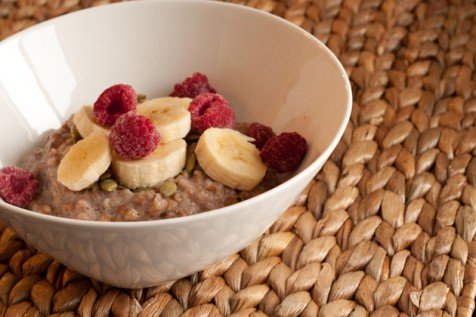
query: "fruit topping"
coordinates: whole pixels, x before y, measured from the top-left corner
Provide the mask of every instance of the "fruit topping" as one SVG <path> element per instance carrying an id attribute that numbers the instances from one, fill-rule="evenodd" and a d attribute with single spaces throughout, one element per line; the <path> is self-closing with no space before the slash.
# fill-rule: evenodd
<path id="1" fill-rule="evenodd" d="M 59 164 L 57 172 L 57 181 L 72 191 L 80 191 L 87 188 L 91 185 L 98 181 L 101 176 L 106 172 L 111 163 L 111 154 L 108 137 L 106 134 L 100 131 L 96 131 L 74 144 L 68 151 Z"/>
<path id="2" fill-rule="evenodd" d="M 261 124 L 256 122 L 250 124 L 248 132 L 248 135 L 254 139 L 255 141 L 253 142 L 257 148 L 261 150 L 265 144 L 270 138 L 275 136 L 276 135 L 272 129 L 272 128 Z"/>
<path id="3" fill-rule="evenodd" d="M 159 144 L 155 150 L 148 156 L 140 160 L 127 160 L 116 157 L 113 158 L 112 167 L 114 174 L 119 183 L 130 189 L 145 188 L 149 188 L 176 176 L 183 171 L 185 165 L 186 159 L 187 144 L 182 138 L 168 143 Z"/>
<path id="4" fill-rule="evenodd" d="M 209 83 L 206 75 L 199 72 L 195 72 L 191 77 L 187 77 L 182 83 L 177 83 L 174 87 L 174 91 L 169 95 L 172 97 L 185 97 L 194 98 L 200 94 L 205 93 L 216 93 L 216 90 L 211 87 Z"/>
<path id="5" fill-rule="evenodd" d="M 262 149 L 260 155 L 263 162 L 278 173 L 290 172 L 296 170 L 301 163 L 307 151 L 307 142 L 301 135 L 295 132 L 289 133 L 281 133 L 280 135 L 272 137 L 268 140 Z"/>
<path id="6" fill-rule="evenodd" d="M 109 129 L 97 123 L 93 115 L 93 110 L 92 106 L 86 106 L 82 107 L 79 111 L 74 114 L 73 118 L 73 122 L 78 132 L 83 139 L 96 131 L 101 131 L 105 133 L 105 134 L 109 134 Z"/>
<path id="7" fill-rule="evenodd" d="M 8 203 L 20 207 L 26 206 L 35 196 L 37 194 L 39 185 L 32 173 L 24 169 L 16 167 L 5 167 L 0 170 L 0 197 Z"/>
<path id="8" fill-rule="evenodd" d="M 103 91 L 94 104 L 93 114 L 96 122 L 104 126 L 112 126 L 120 116 L 130 111 L 134 111 L 136 109 L 137 101 L 137 94 L 131 86 L 122 84 L 116 84 Z"/>
<path id="9" fill-rule="evenodd" d="M 160 135 L 162 143 L 167 143 L 175 140 L 184 138 L 189 132 L 191 128 L 191 115 L 187 109 L 191 99 L 187 98 L 182 98 L 167 97 L 148 100 L 138 106 L 137 113 L 151 120 Z"/>
<path id="10" fill-rule="evenodd" d="M 259 184 L 265 175 L 266 171 L 266 167 L 260 159 L 258 150 L 254 145 L 250 143 L 251 138 L 235 130 L 229 129 L 210 128 L 203 133 L 198 142 L 195 151 L 200 166 L 209 177 L 231 188 L 242 190 L 251 190 Z"/>
<path id="11" fill-rule="evenodd" d="M 228 101 L 220 95 L 212 93 L 203 93 L 196 97 L 191 103 L 189 107 L 189 110 L 191 114 L 192 128 L 195 132 L 202 133 L 209 128 L 232 128 L 235 122 L 235 114 Z"/>
<path id="12" fill-rule="evenodd" d="M 116 154 L 125 159 L 131 160 L 144 158 L 154 151 L 159 143 L 160 137 L 151 120 L 134 112 L 128 112 L 119 118 L 111 129 L 110 137 L 109 137 L 111 148 Z"/>

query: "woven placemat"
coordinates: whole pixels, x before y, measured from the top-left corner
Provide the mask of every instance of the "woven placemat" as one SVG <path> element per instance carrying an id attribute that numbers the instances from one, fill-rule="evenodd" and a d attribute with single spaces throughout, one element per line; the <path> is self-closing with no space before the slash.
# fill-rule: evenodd
<path id="1" fill-rule="evenodd" d="M 8 229 L 1 228 L 0 248 L 0 316 L 36 316 L 52 314 L 56 316 L 266 316 L 386 316 L 470 316 L 475 308 L 476 278 L 476 100 L 475 96 L 476 6 L 471 1 L 371 0 L 301 0 L 267 1 L 252 0 L 244 3 L 282 16 L 312 33 L 330 47 L 345 66 L 353 84 L 354 104 L 351 121 L 343 138 L 329 161 L 299 200 L 269 231 L 241 252 L 191 277 L 148 289 L 128 290 L 112 288 L 79 275 L 26 245 Z M 0 37 L 5 36 L 43 20 L 91 5 L 104 4 L 108 0 L 2 0 L 0 8 Z"/>

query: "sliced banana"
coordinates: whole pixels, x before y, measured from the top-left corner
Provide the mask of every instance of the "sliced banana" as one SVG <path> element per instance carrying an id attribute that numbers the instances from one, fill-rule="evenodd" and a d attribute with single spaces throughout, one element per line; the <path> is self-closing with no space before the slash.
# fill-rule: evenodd
<path id="1" fill-rule="evenodd" d="M 183 97 L 160 97 L 162 98 L 157 98 L 155 99 L 160 100 L 161 103 L 170 105 L 171 106 L 176 105 L 180 105 L 187 109 L 188 109 L 192 100 L 191 98 Z"/>
<path id="2" fill-rule="evenodd" d="M 191 128 L 191 117 L 187 107 L 191 100 L 192 99 L 187 98 L 165 97 L 148 100 L 139 105 L 137 110 L 138 114 L 142 115 L 150 119 L 160 134 L 161 138 L 161 143 L 167 143 L 175 140 L 184 138 L 189 132 Z"/>
<path id="3" fill-rule="evenodd" d="M 59 164 L 57 172 L 57 180 L 62 184 L 71 190 L 75 191 L 79 191 L 84 189 L 98 180 L 101 175 L 107 170 L 111 163 L 112 158 L 107 135 L 100 131 L 96 131 L 79 141 L 71 147 Z"/>
<path id="4" fill-rule="evenodd" d="M 259 152 L 255 146 L 249 142 L 254 140 L 253 139 L 235 130 L 229 129 L 209 128 L 201 136 L 197 144 L 195 151 L 199 164 L 208 176 L 217 181 L 222 183 L 231 188 L 242 190 L 251 190 L 259 184 L 265 175 L 266 171 L 266 167 L 260 159 Z"/>
<path id="5" fill-rule="evenodd" d="M 140 160 L 125 160 L 118 157 L 114 156 L 112 163 L 113 172 L 120 183 L 128 188 L 133 189 L 144 187 L 152 187 L 163 181 L 176 176 L 182 171 L 185 165 L 186 157 L 186 143 L 182 138 L 165 144 L 160 144 L 152 154 Z"/>
<path id="6" fill-rule="evenodd" d="M 81 137 L 85 138 L 91 134 L 96 131 L 100 131 L 108 135 L 109 133 L 109 129 L 102 126 L 97 123 L 96 122 L 93 116 L 93 106 L 87 105 L 82 107 L 79 111 L 74 114 L 73 121 Z"/>

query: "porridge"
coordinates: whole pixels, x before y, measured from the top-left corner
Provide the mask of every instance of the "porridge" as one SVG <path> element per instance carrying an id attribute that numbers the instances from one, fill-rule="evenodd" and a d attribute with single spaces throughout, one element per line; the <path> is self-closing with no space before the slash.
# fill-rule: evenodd
<path id="1" fill-rule="evenodd" d="M 269 190 L 279 184 L 279 174 L 293 171 L 299 167 L 307 151 L 307 141 L 296 132 L 275 134 L 271 128 L 256 122 L 249 124 L 237 124 L 233 109 L 229 102 L 211 87 L 206 76 L 198 72 L 173 87 L 173 92 L 167 97 L 149 99 L 137 94 L 131 86 L 121 84 L 110 87 L 101 94 L 93 106 L 84 106 L 57 130 L 48 135 L 44 143 L 21 159 L 17 167 L 5 167 L 0 170 L 0 197 L 8 203 L 44 214 L 77 219 L 101 221 L 129 221 L 150 220 L 186 216 L 231 205 Z"/>

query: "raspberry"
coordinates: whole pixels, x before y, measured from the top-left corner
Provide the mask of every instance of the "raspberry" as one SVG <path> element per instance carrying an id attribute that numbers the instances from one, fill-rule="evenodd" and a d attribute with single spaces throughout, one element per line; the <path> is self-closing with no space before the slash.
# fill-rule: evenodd
<path id="1" fill-rule="evenodd" d="M 8 203 L 22 208 L 32 201 L 38 190 L 39 184 L 32 174 L 27 170 L 16 167 L 5 167 L 0 170 L 0 197 Z"/>
<path id="2" fill-rule="evenodd" d="M 94 105 L 93 113 L 94 117 L 99 124 L 106 126 L 112 126 L 120 116 L 128 112 L 136 109 L 137 99 L 136 93 L 130 85 L 118 84 L 108 88 L 101 93 Z"/>
<path id="3" fill-rule="evenodd" d="M 187 77 L 182 83 L 177 83 L 174 87 L 174 91 L 169 96 L 176 97 L 185 97 L 194 98 L 202 93 L 216 93 L 216 90 L 209 85 L 208 79 L 206 75 L 199 72 L 195 72 L 191 77 Z"/>
<path id="4" fill-rule="evenodd" d="M 248 134 L 251 137 L 255 139 L 254 143 L 257 148 L 261 150 L 267 141 L 271 138 L 275 136 L 275 134 L 271 127 L 266 126 L 255 122 L 256 123 L 251 123 L 249 127 Z"/>
<path id="5" fill-rule="evenodd" d="M 307 151 L 307 142 L 301 135 L 295 132 L 290 133 L 282 133 L 269 139 L 264 146 L 260 153 L 260 156 L 263 162 L 278 173 L 290 172 L 296 170 L 301 163 Z"/>
<path id="6" fill-rule="evenodd" d="M 111 129 L 109 140 L 112 150 L 118 155 L 125 159 L 130 160 L 144 158 L 156 149 L 160 140 L 160 136 L 153 124 L 149 119 L 134 112 L 129 112 L 119 117 L 119 118 Z"/>
<path id="7" fill-rule="evenodd" d="M 207 129 L 212 127 L 219 128 L 232 128 L 235 122 L 235 115 L 228 101 L 218 94 L 210 93 L 204 93 L 197 96 L 191 103 L 189 107 L 189 110 L 191 114 L 192 124 L 192 129 L 196 132 L 202 133 Z"/>

